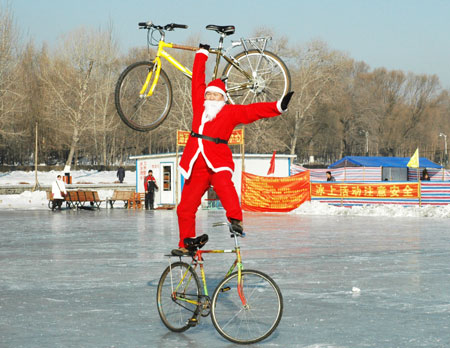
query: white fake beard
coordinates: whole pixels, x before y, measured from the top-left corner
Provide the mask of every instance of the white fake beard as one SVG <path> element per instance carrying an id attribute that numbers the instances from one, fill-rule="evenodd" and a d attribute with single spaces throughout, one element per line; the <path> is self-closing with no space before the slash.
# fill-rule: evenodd
<path id="1" fill-rule="evenodd" d="M 206 122 L 214 120 L 217 115 L 226 103 L 224 101 L 206 100 L 205 99 L 204 106 L 205 108 L 203 117 L 204 116 L 206 120 Z"/>

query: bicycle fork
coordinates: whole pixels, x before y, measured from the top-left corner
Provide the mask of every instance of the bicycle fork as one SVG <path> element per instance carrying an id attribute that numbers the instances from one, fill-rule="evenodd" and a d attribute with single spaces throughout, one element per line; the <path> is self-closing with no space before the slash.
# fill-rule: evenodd
<path id="1" fill-rule="evenodd" d="M 242 275 L 242 270 L 243 268 L 241 260 L 240 248 L 238 246 L 236 249 L 237 258 L 238 278 L 237 290 L 241 301 L 244 308 L 247 309 L 249 307 L 246 299 L 245 296 L 243 288 L 243 283 L 244 281 Z"/>
<path id="2" fill-rule="evenodd" d="M 157 83 L 158 82 L 161 69 L 161 61 L 159 57 L 156 57 L 154 61 L 152 62 L 154 63 L 153 67 L 149 72 L 142 88 L 139 94 L 140 98 L 144 98 L 152 96 Z M 149 89 L 148 89 L 151 79 L 153 75 L 154 73 L 155 75 L 152 84 Z"/>
<path id="3" fill-rule="evenodd" d="M 173 48 L 192 51 L 196 50 L 196 48 L 169 43 L 163 42 L 163 40 L 159 42 L 158 49 L 155 59 L 153 61 L 153 66 L 152 70 L 148 74 L 146 80 L 140 92 L 140 97 L 143 98 L 152 96 L 159 79 L 161 68 L 161 57 L 165 58 L 168 61 L 185 75 L 189 78 L 192 78 L 192 72 L 181 64 L 168 53 L 163 48 Z M 149 89 L 150 82 L 153 74 L 154 74 L 154 79 Z"/>

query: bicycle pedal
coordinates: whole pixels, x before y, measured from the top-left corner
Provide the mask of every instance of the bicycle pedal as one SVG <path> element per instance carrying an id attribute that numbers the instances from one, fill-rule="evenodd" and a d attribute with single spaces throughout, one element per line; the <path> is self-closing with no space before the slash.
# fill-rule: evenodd
<path id="1" fill-rule="evenodd" d="M 197 317 L 196 319 L 195 317 L 188 320 L 188 326 L 191 327 L 195 327 L 198 323 Z"/>
<path id="2" fill-rule="evenodd" d="M 223 287 L 225 288 L 222 288 L 221 287 L 220 292 L 226 292 L 232 289 L 229 287 Z"/>

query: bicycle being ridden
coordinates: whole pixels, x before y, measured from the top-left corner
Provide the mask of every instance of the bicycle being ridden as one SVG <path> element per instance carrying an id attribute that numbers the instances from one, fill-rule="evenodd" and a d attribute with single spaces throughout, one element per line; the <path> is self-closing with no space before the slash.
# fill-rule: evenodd
<path id="1" fill-rule="evenodd" d="M 165 37 L 166 31 L 172 31 L 177 28 L 186 29 L 187 25 L 171 23 L 163 26 L 148 22 L 140 22 L 138 28 L 147 30 L 147 46 L 158 46 L 154 59 L 134 63 L 127 67 L 120 75 L 115 88 L 115 104 L 118 113 L 123 122 L 133 129 L 140 131 L 150 131 L 159 126 L 167 117 L 171 109 L 173 92 L 169 77 L 162 67 L 164 59 L 187 77 L 192 78 L 192 71 L 165 50 L 168 48 L 195 51 L 199 48 L 166 42 Z M 263 37 L 244 39 L 235 42 L 228 48 L 224 50 L 223 43 L 224 39 L 235 32 L 235 27 L 230 25 L 226 26 L 208 25 L 205 29 L 215 31 L 220 35 L 218 48 L 209 48 L 209 53 L 216 55 L 212 80 L 222 76 L 225 82 L 228 102 L 232 104 L 246 104 L 265 101 L 278 100 L 290 91 L 291 82 L 289 72 L 283 60 L 266 48 L 271 37 Z M 219 66 L 223 58 L 226 63 L 221 76 L 219 74 Z M 235 48 L 242 48 L 242 52 L 232 56 L 229 51 Z"/>
<path id="2" fill-rule="evenodd" d="M 200 250 L 208 240 L 207 234 L 186 241 L 189 252 L 187 256 L 192 258 L 190 263 L 182 261 L 181 256 L 179 261 L 171 263 L 169 258 L 169 265 L 162 274 L 157 287 L 157 306 L 160 317 L 165 326 L 173 332 L 182 332 L 197 325 L 202 317 L 210 315 L 215 328 L 223 337 L 230 341 L 241 344 L 248 344 L 258 342 L 270 336 L 277 327 L 281 319 L 283 310 L 283 300 L 281 292 L 274 280 L 266 274 L 256 270 L 244 269 L 242 261 L 240 245 L 238 240 L 242 235 L 234 231 L 230 223 L 228 224 L 231 235 L 234 239 L 235 245 L 234 250 Z M 211 297 L 209 295 L 204 266 L 205 262 L 204 254 L 223 254 L 232 252 L 237 256 L 224 278 L 220 280 Z M 224 225 L 220 223 L 214 226 Z"/>

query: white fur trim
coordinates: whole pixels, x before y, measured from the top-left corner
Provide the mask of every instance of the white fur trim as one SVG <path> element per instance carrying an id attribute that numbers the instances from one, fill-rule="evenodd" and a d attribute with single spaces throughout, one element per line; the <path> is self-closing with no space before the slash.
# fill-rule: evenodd
<path id="1" fill-rule="evenodd" d="M 223 90 L 216 86 L 208 86 L 205 90 L 205 96 L 207 92 L 215 92 L 219 93 L 223 95 L 225 103 L 227 100 L 227 96 L 225 92 Z"/>
<path id="2" fill-rule="evenodd" d="M 281 100 L 279 100 L 276 105 L 277 105 L 277 108 L 280 113 L 283 113 L 288 110 L 283 110 L 281 107 Z"/>
<path id="3" fill-rule="evenodd" d="M 181 173 L 186 180 L 189 178 L 188 173 L 180 166 L 179 165 L 179 169 Z"/>
<path id="4" fill-rule="evenodd" d="M 197 51 L 197 53 L 201 53 L 207 55 L 205 56 L 209 56 L 209 51 L 205 49 L 201 48 Z"/>

